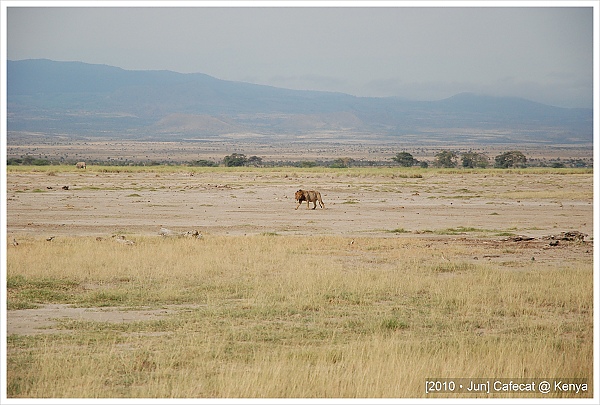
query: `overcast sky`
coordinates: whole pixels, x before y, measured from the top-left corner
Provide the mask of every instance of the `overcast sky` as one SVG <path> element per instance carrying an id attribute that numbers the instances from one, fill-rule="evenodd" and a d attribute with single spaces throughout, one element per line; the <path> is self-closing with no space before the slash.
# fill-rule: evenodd
<path id="1" fill-rule="evenodd" d="M 437 100 L 465 91 L 492 95 L 515 96 L 562 107 L 593 107 L 593 9 L 556 7 L 483 7 L 479 8 L 451 7 L 405 7 L 404 2 L 398 7 L 375 8 L 355 7 L 245 8 L 235 7 L 89 8 L 83 7 L 7 8 L 7 59 L 12 60 L 36 58 L 104 64 L 135 70 L 170 70 L 184 73 L 197 72 L 228 80 L 243 81 L 286 88 L 337 91 L 360 96 L 398 96 L 411 99 Z"/>

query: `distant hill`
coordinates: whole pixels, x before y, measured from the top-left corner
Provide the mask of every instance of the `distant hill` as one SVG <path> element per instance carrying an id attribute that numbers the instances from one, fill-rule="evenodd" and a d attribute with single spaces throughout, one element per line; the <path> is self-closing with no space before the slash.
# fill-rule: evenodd
<path id="1" fill-rule="evenodd" d="M 319 137 L 322 133 L 335 133 L 341 139 L 378 138 L 403 142 L 506 143 L 591 144 L 593 140 L 593 114 L 591 109 L 568 109 L 550 106 L 519 98 L 497 97 L 464 93 L 439 101 L 412 101 L 393 97 L 383 98 L 357 97 L 340 93 L 291 90 L 239 82 L 225 81 L 203 74 L 182 74 L 169 71 L 131 71 L 104 65 L 44 60 L 7 61 L 8 133 L 32 132 L 73 137 L 106 137 L 124 139 L 172 140 L 214 137 L 237 133 L 254 134 L 262 140 L 293 139 L 298 135 Z"/>

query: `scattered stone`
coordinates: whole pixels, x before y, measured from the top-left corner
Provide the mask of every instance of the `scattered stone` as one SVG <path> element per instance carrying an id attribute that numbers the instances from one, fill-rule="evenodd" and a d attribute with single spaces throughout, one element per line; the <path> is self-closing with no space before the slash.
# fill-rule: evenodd
<path id="1" fill-rule="evenodd" d="M 588 235 L 584 233 L 577 231 L 569 231 L 565 232 L 561 232 L 560 234 L 544 236 L 539 238 L 536 238 L 527 236 L 519 235 L 509 238 L 502 239 L 502 241 L 507 241 L 518 242 L 536 240 L 550 240 L 548 246 L 554 247 L 559 245 L 559 241 L 564 241 L 583 242 Z"/>
<path id="2" fill-rule="evenodd" d="M 185 232 L 183 236 L 189 237 L 202 238 L 203 236 L 199 231 L 195 230 L 191 231 L 189 231 Z"/>
<path id="3" fill-rule="evenodd" d="M 528 241 L 535 239 L 535 238 L 527 236 L 519 235 L 506 239 L 515 242 Z"/>
<path id="4" fill-rule="evenodd" d="M 188 231 L 184 232 L 177 232 L 163 227 L 159 230 L 158 234 L 164 237 L 194 237 L 198 239 L 203 237 L 203 235 L 197 230 Z"/>
<path id="5" fill-rule="evenodd" d="M 173 231 L 165 228 L 161 228 L 158 233 L 162 236 L 174 236 L 176 233 Z"/>
<path id="6" fill-rule="evenodd" d="M 582 242 L 588 235 L 578 231 L 566 231 L 568 232 L 563 232 L 557 235 L 550 235 L 545 237 L 545 239 L 548 239 L 558 241 L 560 240 L 565 241 L 577 241 Z"/>
<path id="7" fill-rule="evenodd" d="M 114 235 L 113 234 L 113 238 L 115 238 L 115 241 L 121 244 L 128 245 L 133 245 L 136 243 L 132 241 L 127 239 L 126 239 L 124 235 L 118 235 L 120 236 Z"/>

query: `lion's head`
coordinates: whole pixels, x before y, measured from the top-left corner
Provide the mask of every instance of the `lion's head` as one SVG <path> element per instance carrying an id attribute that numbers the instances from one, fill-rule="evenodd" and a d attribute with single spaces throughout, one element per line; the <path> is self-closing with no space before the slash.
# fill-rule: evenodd
<path id="1" fill-rule="evenodd" d="M 304 191 L 300 189 L 295 194 L 295 199 L 298 201 L 302 200 L 304 196 Z"/>

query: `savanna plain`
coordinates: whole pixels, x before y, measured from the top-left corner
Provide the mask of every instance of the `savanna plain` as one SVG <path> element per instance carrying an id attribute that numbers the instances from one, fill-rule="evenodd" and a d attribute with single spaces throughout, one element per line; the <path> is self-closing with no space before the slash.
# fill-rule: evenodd
<path id="1" fill-rule="evenodd" d="M 305 168 L 106 167 L 89 165 L 85 170 L 73 166 L 7 167 L 7 396 L 11 398 L 287 398 L 593 397 L 593 173 L 591 169 L 535 169 Z M 583 379 L 589 383 L 587 392 L 425 394 L 425 382 L 434 378 Z M 299 188 L 320 190 L 326 209 L 295 208 L 294 193 Z"/>

